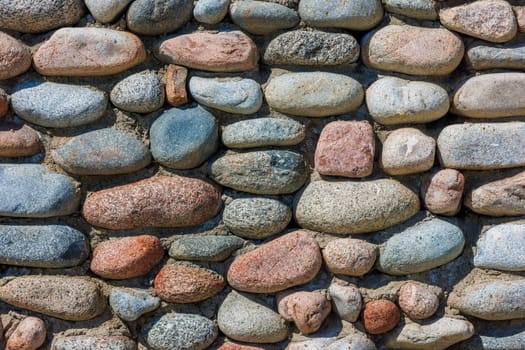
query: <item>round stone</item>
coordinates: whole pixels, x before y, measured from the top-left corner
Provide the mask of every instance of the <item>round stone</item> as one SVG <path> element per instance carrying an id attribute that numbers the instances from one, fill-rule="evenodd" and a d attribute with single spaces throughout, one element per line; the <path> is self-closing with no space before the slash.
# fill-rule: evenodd
<path id="1" fill-rule="evenodd" d="M 422 284 L 411 282 L 407 282 L 399 289 L 399 305 L 402 311 L 408 315 L 412 319 L 419 320 L 431 317 L 437 310 L 439 306 L 439 300 L 437 296 L 426 288 Z"/>
<path id="2" fill-rule="evenodd" d="M 329 271 L 335 274 L 339 274 L 353 276 L 361 276 L 367 273 L 373 268 L 377 255 L 376 246 L 361 240 L 353 239 L 337 239 L 328 243 L 323 250 L 323 257 Z"/>
<path id="3" fill-rule="evenodd" d="M 222 21 L 228 12 L 228 8 L 231 0 L 199 0 L 195 6 L 193 10 L 193 15 L 196 20 L 202 23 L 209 24 L 216 24 Z"/>
<path id="4" fill-rule="evenodd" d="M 14 331 L 9 337 L 6 344 L 6 349 L 13 350 L 36 350 L 42 345 L 43 345 L 46 339 L 46 325 L 41 319 L 34 317 L 27 317 L 20 322 Z"/>
<path id="5" fill-rule="evenodd" d="M 114 313 L 120 318 L 126 321 L 135 321 L 143 315 L 158 308 L 160 305 L 160 299 L 151 295 L 148 291 L 138 289 L 120 288 L 112 288 L 109 298 L 109 303 Z"/>
<path id="6" fill-rule="evenodd" d="M 40 152 L 42 146 L 41 145 L 39 134 L 33 129 L 25 124 L 21 125 L 8 123 L 0 124 L 0 157 L 6 157 L 10 158 L 15 157 L 23 157 L 35 155 Z"/>
<path id="7" fill-rule="evenodd" d="M 130 6 L 127 13 L 127 23 L 128 29 L 139 34 L 148 35 L 159 35 L 173 32 L 185 25 L 191 18 L 193 9 L 193 0 L 135 0 Z"/>
<path id="8" fill-rule="evenodd" d="M 163 106 L 165 97 L 165 91 L 162 83 L 157 74 L 150 72 L 141 72 L 129 76 L 116 84 L 112 90 L 110 96 L 110 100 L 116 107 L 128 112 L 143 113 L 148 113 L 153 112 L 159 109 Z"/>
<path id="9" fill-rule="evenodd" d="M 288 321 L 293 321 L 302 334 L 309 334 L 314 333 L 319 329 L 331 310 L 331 304 L 323 294 L 316 292 L 297 292 L 278 297 L 278 310 L 280 315 Z"/>
<path id="10" fill-rule="evenodd" d="M 201 237 L 184 237 L 179 239 L 172 243 L 169 252 L 170 257 L 180 260 L 191 260 L 213 262 L 219 262 L 228 258 L 234 251 L 243 246 L 244 240 L 235 236 L 203 236 Z"/>
<path id="11" fill-rule="evenodd" d="M 19 75 L 27 71 L 31 65 L 31 54 L 28 47 L 20 41 L 0 31 L 0 80 L 9 79 Z M 0 7 L 0 29 L 3 18 L 1 14 L 3 9 Z M 7 1 L 0 1 L 0 6 L 2 3 Z M 0 116 L 6 113 L 0 112 Z M 2 4 L 6 7 L 10 5 Z"/>
<path id="12" fill-rule="evenodd" d="M 461 201 L 463 193 L 465 180 L 463 175 L 459 171 L 451 169 L 445 169 L 439 171 L 428 178 L 423 183 L 421 191 L 424 204 L 429 211 L 435 214 L 450 216 L 456 215 L 461 207 Z"/>
<path id="13" fill-rule="evenodd" d="M 254 1 L 250 0 L 246 1 L 235 1 L 230 7 L 230 16 L 233 22 L 246 31 L 253 34 L 266 35 L 276 31 L 293 27 L 299 23 L 299 17 L 295 11 L 283 5 L 275 3 L 259 1 Z"/>
<path id="14" fill-rule="evenodd" d="M 396 327 L 400 320 L 400 312 L 397 306 L 389 300 L 382 299 L 368 302 L 365 306 L 363 312 L 363 325 L 367 332 L 371 334 L 382 334 L 387 332 Z"/>

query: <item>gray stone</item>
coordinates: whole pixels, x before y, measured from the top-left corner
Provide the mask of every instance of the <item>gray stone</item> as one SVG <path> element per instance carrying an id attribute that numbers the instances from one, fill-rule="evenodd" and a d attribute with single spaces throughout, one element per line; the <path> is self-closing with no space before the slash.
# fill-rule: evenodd
<path id="1" fill-rule="evenodd" d="M 443 167 L 457 169 L 480 170 L 497 169 L 519 167 L 525 165 L 525 122 L 508 122 L 506 123 L 489 123 L 461 124 L 449 125 L 442 130 L 437 140 L 440 158 L 441 163 Z"/>
<path id="2" fill-rule="evenodd" d="M 292 119 L 268 118 L 258 118 L 240 121 L 226 126 L 223 130 L 221 135 L 223 144 L 230 148 L 248 148 L 270 146 L 288 146 L 298 144 L 304 140 L 305 136 L 305 127 L 300 123 Z"/>
<path id="3" fill-rule="evenodd" d="M 172 108 L 163 113 L 152 125 L 150 131 L 151 151 L 155 160 L 168 167 L 178 169 L 189 169 L 197 167 L 216 151 L 218 144 L 218 129 L 217 122 L 213 115 L 199 106 L 195 107 L 179 108 Z"/>
<path id="4" fill-rule="evenodd" d="M 338 316 L 343 320 L 350 322 L 356 322 L 360 315 L 363 304 L 361 294 L 357 286 L 337 281 L 331 284 L 328 291 L 332 300 L 333 309 Z"/>
<path id="5" fill-rule="evenodd" d="M 210 164 L 209 171 L 211 178 L 222 185 L 240 191 L 257 194 L 265 194 L 272 195 L 292 193 L 296 191 L 306 182 L 308 174 L 303 156 L 300 154 L 288 151 L 274 150 L 266 150 L 241 153 L 229 152 L 215 160 Z"/>
<path id="6" fill-rule="evenodd" d="M 311 340 L 292 342 L 286 347 L 286 350 L 375 350 L 377 349 L 374 343 L 363 333 L 352 328 L 351 334 L 348 335 L 343 338 L 338 339 L 334 337 L 328 338 L 312 338 Z"/>
<path id="7" fill-rule="evenodd" d="M 476 70 L 494 69 L 498 68 L 524 70 L 525 68 L 525 43 L 511 43 L 502 45 L 498 44 L 491 44 L 486 42 L 478 41 L 472 44 L 467 48 L 465 58 L 466 61 L 469 66 Z"/>
<path id="8" fill-rule="evenodd" d="M 120 318 L 126 321 L 135 321 L 143 315 L 158 308 L 160 305 L 160 299 L 151 295 L 150 293 L 144 290 L 124 288 L 112 288 L 109 298 L 109 303 L 114 313 Z"/>
<path id="9" fill-rule="evenodd" d="M 245 0 L 234 2 L 230 8 L 230 16 L 233 22 L 246 31 L 253 34 L 266 35 L 279 30 L 293 27 L 299 23 L 299 17 L 295 11 L 283 5 L 275 3 L 259 1 Z"/>
<path id="10" fill-rule="evenodd" d="M 228 12 L 228 8 L 231 0 L 198 0 L 193 10 L 193 15 L 196 20 L 203 23 L 210 24 L 216 24 L 222 21 Z"/>
<path id="11" fill-rule="evenodd" d="M 437 12 L 434 0 L 385 0 L 384 5 L 386 10 L 389 12 L 402 15 L 408 17 L 424 20 L 434 20 L 438 19 L 438 12 Z"/>
<path id="12" fill-rule="evenodd" d="M 478 241 L 476 245 L 477 249 L 474 258 L 474 266 L 484 268 L 508 271 L 525 271 L 525 224 L 521 223 L 508 223 L 498 225 L 486 231 Z"/>
<path id="13" fill-rule="evenodd" d="M 272 39 L 264 51 L 263 59 L 266 64 L 271 65 L 293 65 L 316 66 L 329 66 L 352 63 L 358 60 L 359 56 L 359 44 L 352 35 L 343 33 L 333 33 L 318 31 L 312 31 L 296 30 L 283 33 Z"/>
<path id="14" fill-rule="evenodd" d="M 366 91 L 366 102 L 370 114 L 376 122 L 386 125 L 393 125 L 407 123 L 426 123 L 434 121 L 444 116 L 448 111 L 450 104 L 449 97 L 447 91 L 438 85 L 426 82 L 416 81 L 410 81 L 394 77 L 385 77 L 374 82 Z"/>
<path id="15" fill-rule="evenodd" d="M 467 341 L 462 343 L 458 347 L 458 349 L 465 350 L 483 350 L 487 349 L 494 350 L 522 350 L 525 343 L 525 322 L 522 320 L 512 320 L 514 321 L 488 322 L 481 324 L 478 322 L 476 325 L 476 335 Z"/>
<path id="16" fill-rule="evenodd" d="M 147 166 L 151 161 L 151 154 L 144 144 L 130 134 L 126 132 L 114 129 L 102 129 L 85 133 L 75 137 L 62 147 L 52 152 L 54 161 L 70 173 L 80 175 L 107 175 L 131 173 Z"/>
<path id="17" fill-rule="evenodd" d="M 188 88 L 193 98 L 200 104 L 226 112 L 246 115 L 255 113 L 261 108 L 263 97 L 259 84 L 255 81 L 251 79 L 231 78 L 204 78 L 194 76 L 189 81 Z"/>
<path id="18" fill-rule="evenodd" d="M 191 19 L 193 8 L 193 0 L 135 0 L 130 6 L 127 13 L 127 23 L 128 29 L 139 34 L 148 35 L 158 35 L 173 32 L 185 25 Z"/>
<path id="19" fill-rule="evenodd" d="M 368 181 L 316 181 L 309 184 L 304 191 L 296 196 L 295 218 L 298 224 L 304 228 L 320 232 L 340 234 L 352 234 L 374 232 L 398 224 L 407 220 L 418 212 L 420 208 L 419 198 L 416 194 L 396 180 L 387 179 Z"/>
<path id="20" fill-rule="evenodd" d="M 54 338 L 51 346 L 51 350 L 137 350 L 137 344 L 130 338 L 123 336 L 95 336 L 81 335 L 79 336 L 59 336 Z"/>
<path id="21" fill-rule="evenodd" d="M 58 128 L 73 127 L 90 123 L 102 117 L 106 109 L 107 103 L 107 98 L 104 92 L 94 88 L 54 83 L 50 82 L 46 82 L 32 86 L 23 86 L 11 96 L 11 102 L 13 110 L 18 116 L 30 122 L 41 126 Z"/>
<path id="22" fill-rule="evenodd" d="M 241 198 L 234 200 L 225 207 L 223 214 L 223 219 L 225 224 L 231 232 L 238 236 L 251 239 L 263 239 L 279 232 L 285 229 L 291 220 L 292 216 L 291 210 L 288 206 L 277 200 L 268 198 Z"/>
<path id="23" fill-rule="evenodd" d="M 179 239 L 172 243 L 168 253 L 172 258 L 182 260 L 192 260 L 214 262 L 219 262 L 228 258 L 234 251 L 243 246 L 244 242 L 245 241 L 235 236 L 204 236 L 202 237 L 184 237 Z"/>
<path id="24" fill-rule="evenodd" d="M 198 315 L 178 313 L 174 314 L 166 314 L 159 318 L 154 320 L 147 328 L 145 334 L 146 341 L 151 348 L 155 350 L 202 350 L 207 348 L 216 338 L 218 334 L 217 328 L 212 321 L 202 316 Z"/>
<path id="25" fill-rule="evenodd" d="M 116 107 L 128 112 L 145 113 L 153 112 L 159 109 L 163 106 L 165 98 L 165 90 L 163 85 L 156 73 L 146 71 L 129 76 L 116 84 L 112 90 L 110 96 L 110 100 Z"/>
<path id="26" fill-rule="evenodd" d="M 265 89 L 265 97 L 270 107 L 280 112 L 309 117 L 322 117 L 347 113 L 356 110 L 361 104 L 364 98 L 364 92 L 362 87 L 359 82 L 345 75 L 322 72 L 302 72 L 298 73 L 288 73 L 272 78 Z"/>
<path id="27" fill-rule="evenodd" d="M 39 218 L 67 215 L 74 213 L 79 207 L 81 194 L 76 184 L 68 177 L 60 174 L 50 173 L 44 166 L 38 165 L 1 165 L 0 170 L 0 216 Z"/>
<path id="28" fill-rule="evenodd" d="M 99 22 L 104 23 L 108 23 L 114 21 L 122 12 L 132 0 L 84 0 L 86 6 L 90 12 L 93 17 Z"/>
<path id="29" fill-rule="evenodd" d="M 287 338 L 288 330 L 286 322 L 280 315 L 264 304 L 251 296 L 233 291 L 231 291 L 221 305 L 217 315 L 217 320 L 220 330 L 230 339 L 246 342 L 265 343 L 274 343 L 279 342 Z"/>
<path id="30" fill-rule="evenodd" d="M 0 264 L 35 267 L 50 268 L 60 268 L 76 266 L 82 263 L 89 256 L 89 244 L 87 238 L 80 232 L 70 227 L 61 225 L 0 225 Z"/>

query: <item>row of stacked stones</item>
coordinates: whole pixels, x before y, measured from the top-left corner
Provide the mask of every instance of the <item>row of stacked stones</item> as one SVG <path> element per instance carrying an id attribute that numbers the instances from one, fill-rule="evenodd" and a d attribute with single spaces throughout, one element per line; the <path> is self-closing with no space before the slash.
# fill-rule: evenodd
<path id="1" fill-rule="evenodd" d="M 355 349 L 523 349 L 525 342 L 525 110 L 525 52 L 525 8 L 500 0 L 480 0 L 472 2 L 417 0 L 286 0 L 282 1 L 172 0 L 44 0 L 37 2 L 0 0 L 0 252 L 1 348 L 11 349 L 95 350 L 174 349 Z"/>

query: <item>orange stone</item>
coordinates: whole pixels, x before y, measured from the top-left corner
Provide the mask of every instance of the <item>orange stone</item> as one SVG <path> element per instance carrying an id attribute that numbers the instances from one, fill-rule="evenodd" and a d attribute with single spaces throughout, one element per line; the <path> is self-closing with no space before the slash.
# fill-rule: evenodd
<path id="1" fill-rule="evenodd" d="M 19 75 L 27 71 L 31 65 L 31 55 L 28 47 L 18 40 L 0 31 L 0 80 L 8 79 Z M 0 116 L 2 116 L 1 109 L 0 105 Z"/>
<path id="2" fill-rule="evenodd" d="M 7 94 L 1 89 L 0 90 L 0 118 L 4 117 L 5 116 L 7 112 L 9 107 L 7 98 Z"/>
<path id="3" fill-rule="evenodd" d="M 397 306 L 392 301 L 382 299 L 368 302 L 364 307 L 363 316 L 363 324 L 366 331 L 371 334 L 381 334 L 389 331 L 396 327 L 400 320 L 400 312 Z"/>
<path id="4" fill-rule="evenodd" d="M 0 157 L 18 157 L 31 156 L 40 152 L 41 146 L 40 139 L 38 133 L 27 125 L 3 124 L 5 125 L 0 125 Z"/>
<path id="5" fill-rule="evenodd" d="M 173 65 L 168 65 L 165 77 L 166 98 L 169 104 L 175 107 L 188 103 L 188 98 L 186 86 L 186 81 L 188 72 L 187 68 L 179 66 Z"/>

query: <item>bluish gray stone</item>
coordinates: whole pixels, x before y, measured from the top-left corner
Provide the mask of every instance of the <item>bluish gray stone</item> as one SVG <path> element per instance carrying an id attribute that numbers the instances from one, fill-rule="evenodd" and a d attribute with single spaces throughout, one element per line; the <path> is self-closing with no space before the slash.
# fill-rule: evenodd
<path id="1" fill-rule="evenodd" d="M 484 41 L 476 41 L 467 48 L 465 56 L 466 61 L 473 69 L 477 70 L 494 69 L 498 68 L 524 70 L 525 68 L 525 43 L 492 44 Z"/>
<path id="2" fill-rule="evenodd" d="M 428 221 L 423 221 L 396 234 L 389 239 L 381 249 L 377 268 L 383 272 L 393 275 L 404 275 L 426 271 L 447 263 L 451 261 L 461 254 L 465 243 L 465 239 L 462 231 L 459 227 L 440 219 L 435 218 Z"/>
<path id="3" fill-rule="evenodd" d="M 498 225 L 487 230 L 477 242 L 477 251 L 474 257 L 474 266 L 484 268 L 508 271 L 525 271 L 525 223 L 508 223 Z"/>
<path id="4" fill-rule="evenodd" d="M 148 149 L 145 145 L 130 134 L 126 132 L 114 129 L 102 129 L 82 134 L 73 138 L 67 144 L 53 152 L 53 159 L 63 168 L 70 173 L 80 175 L 107 175 L 131 173 L 147 166 L 151 161 L 151 155 Z"/>
<path id="5" fill-rule="evenodd" d="M 512 320 L 514 321 L 486 322 L 476 322 L 476 335 L 467 341 L 460 344 L 457 348 L 461 350 L 523 350 L 525 342 L 525 320 Z"/>
<path id="6" fill-rule="evenodd" d="M 154 159 L 165 166 L 177 169 L 189 169 L 197 167 L 216 151 L 218 144 L 218 129 L 217 122 L 213 115 L 199 106 L 195 107 L 181 108 L 172 108 L 163 113 L 152 125 L 150 131 L 151 151 Z"/>
<path id="7" fill-rule="evenodd" d="M 124 288 L 112 288 L 109 298 L 109 304 L 118 317 L 126 321 L 135 321 L 143 315 L 158 308 L 160 305 L 160 299 L 151 295 L 150 293 L 144 290 Z"/>
<path id="8" fill-rule="evenodd" d="M 110 97 L 111 102 L 117 107 L 125 111 L 140 113 L 148 113 L 153 112 L 159 109 L 163 106 L 165 98 L 165 89 L 159 77 L 155 73 L 147 71 L 134 74 L 127 77 L 115 85 L 111 92 Z"/>
<path id="9" fill-rule="evenodd" d="M 305 137 L 305 127 L 300 123 L 292 119 L 268 118 L 258 118 L 240 121 L 226 126 L 222 132 L 222 141 L 224 145 L 230 148 L 248 148 L 270 146 L 284 146 L 295 145 L 303 141 Z"/>
<path id="10" fill-rule="evenodd" d="M 0 225 L 0 264 L 47 268 L 60 268 L 76 266 L 82 263 L 89 256 L 89 243 L 85 236 L 80 232 L 70 227 L 62 225 Z"/>
<path id="11" fill-rule="evenodd" d="M 202 23 L 211 24 L 216 24 L 222 21 L 228 12 L 228 8 L 231 0 L 198 0 L 193 11 L 193 15 L 196 20 Z"/>
<path id="12" fill-rule="evenodd" d="M 134 0 L 84 0 L 86 6 L 89 10 L 92 16 L 98 21 L 104 23 L 108 23 L 114 21 L 127 6 L 127 5 Z"/>
<path id="13" fill-rule="evenodd" d="M 299 23 L 299 16 L 295 11 L 285 6 L 275 3 L 259 1 L 244 0 L 234 2 L 230 8 L 230 16 L 233 22 L 246 31 L 254 34 L 265 35 L 279 30 L 293 27 Z"/>
<path id="14" fill-rule="evenodd" d="M 90 123 L 102 117 L 107 107 L 107 98 L 104 92 L 94 88 L 72 85 L 61 84 L 49 82 L 45 82 L 33 86 L 23 87 L 11 95 L 11 102 L 14 112 L 20 117 L 32 123 L 46 127 L 62 128 L 78 126 Z"/>
<path id="15" fill-rule="evenodd" d="M 172 243 L 169 252 L 170 257 L 181 260 L 193 260 L 200 261 L 219 262 L 226 259 L 236 250 L 243 246 L 244 240 L 235 236 L 203 236 L 201 237 L 184 237 L 177 240 Z"/>
<path id="16" fill-rule="evenodd" d="M 434 0 L 385 0 L 384 3 L 385 9 L 389 12 L 402 15 L 408 17 L 424 20 L 434 20 L 438 19 L 438 14 Z"/>
<path id="17" fill-rule="evenodd" d="M 60 174 L 50 173 L 44 166 L 38 165 L 2 165 L 0 168 L 0 216 L 39 218 L 67 215 L 74 213 L 78 209 L 80 202 L 81 194 L 76 184 L 68 177 Z"/>
<path id="18" fill-rule="evenodd" d="M 169 33 L 175 31 L 187 23 L 191 18 L 193 7 L 193 0 L 135 0 L 130 6 L 127 13 L 127 23 L 128 29 L 139 34 L 148 35 L 157 35 Z"/>
<path id="19" fill-rule="evenodd" d="M 137 350 L 137 344 L 131 339 L 125 336 L 106 336 L 102 335 L 98 336 L 82 335 L 77 336 L 55 336 L 51 346 L 51 350 Z"/>

